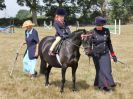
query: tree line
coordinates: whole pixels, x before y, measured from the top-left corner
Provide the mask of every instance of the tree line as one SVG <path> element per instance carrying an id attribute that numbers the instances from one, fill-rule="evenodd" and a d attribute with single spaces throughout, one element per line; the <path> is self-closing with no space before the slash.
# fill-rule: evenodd
<path id="1" fill-rule="evenodd" d="M 109 20 L 108 22 L 110 23 L 114 22 L 114 19 L 121 19 L 123 24 L 125 24 L 133 20 L 133 0 L 17 0 L 18 5 L 23 6 L 25 5 L 30 8 L 30 11 L 27 11 L 23 10 L 19 11 L 16 17 L 22 19 L 31 17 L 33 21 L 37 26 L 38 24 L 38 18 L 43 18 L 48 20 L 52 20 L 55 14 L 54 14 L 57 8 L 62 7 L 66 9 L 67 13 L 67 19 L 69 20 L 70 24 L 76 22 L 77 20 L 81 23 L 86 24 L 93 24 L 94 18 L 97 16 L 102 16 Z M 4 4 L 4 0 L 1 0 L 0 3 L 0 10 L 2 10 L 7 6 Z"/>

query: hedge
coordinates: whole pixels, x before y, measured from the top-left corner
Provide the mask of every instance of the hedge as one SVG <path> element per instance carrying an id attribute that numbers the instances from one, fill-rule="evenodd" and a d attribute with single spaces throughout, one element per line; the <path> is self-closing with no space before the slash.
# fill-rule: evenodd
<path id="1" fill-rule="evenodd" d="M 8 26 L 13 24 L 13 20 L 14 21 L 14 25 L 17 26 L 21 26 L 25 20 L 33 20 L 31 19 L 33 18 L 24 19 L 24 20 L 20 20 L 16 18 L 11 19 L 13 18 L 1 18 L 0 21 L 0 27 L 4 26 Z M 68 17 L 67 16 L 67 20 L 68 24 L 72 25 L 76 25 L 76 21 L 80 21 L 80 24 L 92 24 L 87 21 L 81 20 L 83 19 L 79 19 Z M 48 19 L 43 18 L 39 18 L 37 19 L 38 23 L 39 26 L 43 26 L 44 24 L 44 22 L 45 20 L 48 25 L 50 21 L 53 21 L 53 19 L 47 18 Z M 87 22 L 89 23 L 86 23 Z"/>

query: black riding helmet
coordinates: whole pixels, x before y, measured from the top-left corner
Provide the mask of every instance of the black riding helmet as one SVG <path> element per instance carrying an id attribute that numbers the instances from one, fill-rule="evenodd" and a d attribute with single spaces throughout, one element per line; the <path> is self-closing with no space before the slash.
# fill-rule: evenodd
<path id="1" fill-rule="evenodd" d="M 56 11 L 56 15 L 66 16 L 66 12 L 64 8 L 58 8 Z"/>
<path id="2" fill-rule="evenodd" d="M 99 16 L 95 18 L 95 25 L 100 26 L 107 24 L 106 23 L 106 19 L 100 16 Z"/>

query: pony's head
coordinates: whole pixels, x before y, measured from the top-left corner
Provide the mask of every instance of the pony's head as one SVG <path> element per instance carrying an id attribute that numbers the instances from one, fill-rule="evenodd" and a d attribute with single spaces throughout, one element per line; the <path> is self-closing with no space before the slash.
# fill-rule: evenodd
<path id="1" fill-rule="evenodd" d="M 91 50 L 92 52 L 91 45 L 91 41 L 92 33 L 94 32 L 90 31 L 86 31 L 85 29 L 81 29 L 77 30 L 73 32 L 72 33 L 70 36 L 71 39 L 80 43 L 81 41 L 82 44 L 86 55 L 90 56 Z"/>
<path id="2" fill-rule="evenodd" d="M 82 34 L 81 36 L 82 40 L 82 44 L 86 55 L 90 56 L 91 52 L 92 54 L 91 41 L 92 35 L 92 31 L 86 31 L 86 34 Z"/>

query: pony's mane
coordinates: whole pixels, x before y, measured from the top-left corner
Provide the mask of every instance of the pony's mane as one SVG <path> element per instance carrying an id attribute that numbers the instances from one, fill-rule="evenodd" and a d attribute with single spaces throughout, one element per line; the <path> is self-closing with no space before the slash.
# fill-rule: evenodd
<path id="1" fill-rule="evenodd" d="M 87 30 L 83 29 L 79 29 L 71 33 L 79 32 L 80 31 L 84 31 L 85 32 Z"/>
<path id="2" fill-rule="evenodd" d="M 74 36 L 74 35 L 82 32 L 86 33 L 86 30 L 84 29 L 79 29 L 75 31 L 74 31 L 69 35 L 70 37 Z"/>

